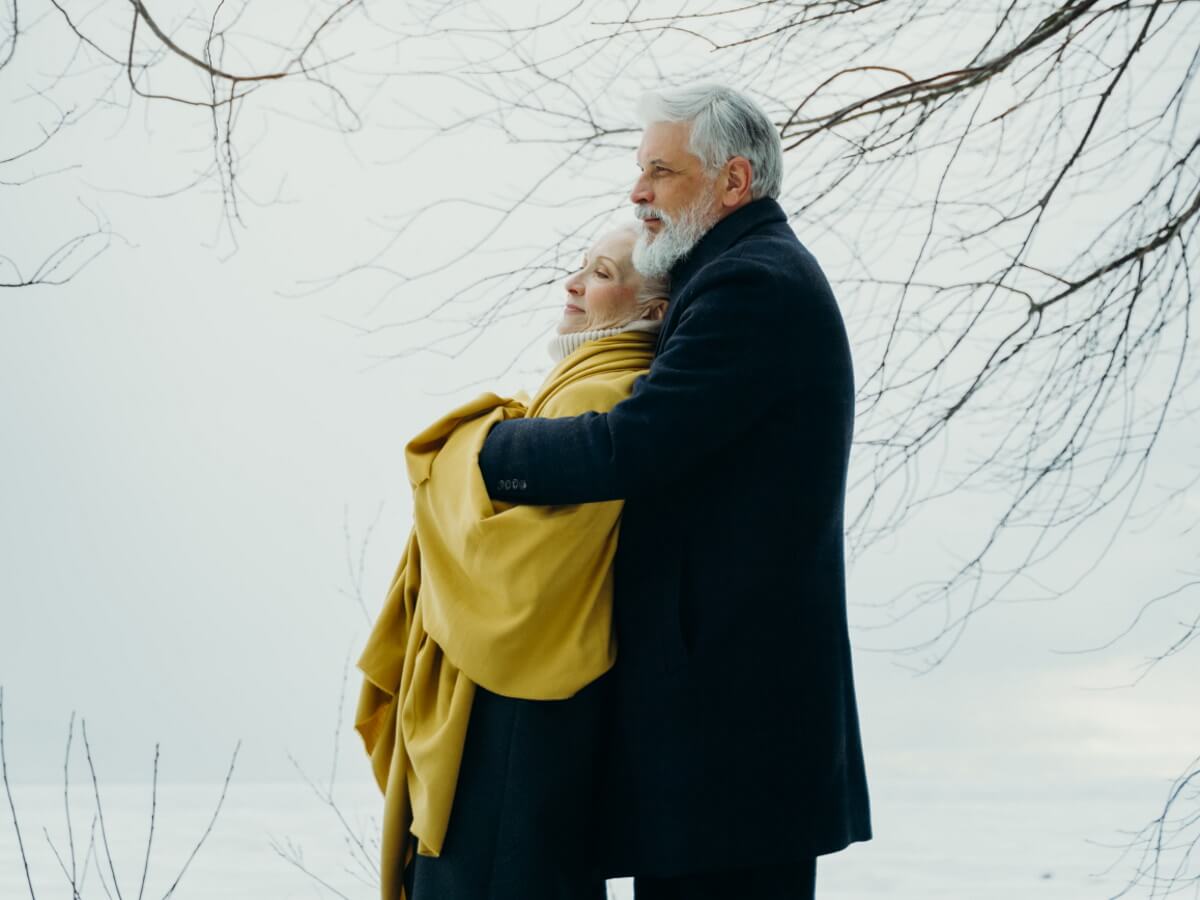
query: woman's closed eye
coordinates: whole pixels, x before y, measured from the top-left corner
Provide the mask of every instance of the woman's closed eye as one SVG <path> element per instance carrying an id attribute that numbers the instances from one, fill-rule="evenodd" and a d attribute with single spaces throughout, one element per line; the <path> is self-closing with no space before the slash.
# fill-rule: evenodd
<path id="1" fill-rule="evenodd" d="M 609 279 L 612 277 L 606 266 L 602 263 L 595 264 L 594 272 L 599 276 L 605 279 Z M 589 269 L 589 265 L 588 261 L 585 257 L 579 269 L 576 273 L 578 275 L 586 273 Z"/>

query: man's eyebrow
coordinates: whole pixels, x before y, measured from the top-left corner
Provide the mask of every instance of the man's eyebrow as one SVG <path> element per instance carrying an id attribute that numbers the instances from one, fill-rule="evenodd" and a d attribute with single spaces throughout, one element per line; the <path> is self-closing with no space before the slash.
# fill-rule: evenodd
<path id="1" fill-rule="evenodd" d="M 659 157 L 649 161 L 646 165 L 652 166 L 657 165 L 661 165 L 667 168 L 671 168 L 671 167 L 664 158 Z M 643 167 L 639 164 L 636 164 L 641 168 Z"/>

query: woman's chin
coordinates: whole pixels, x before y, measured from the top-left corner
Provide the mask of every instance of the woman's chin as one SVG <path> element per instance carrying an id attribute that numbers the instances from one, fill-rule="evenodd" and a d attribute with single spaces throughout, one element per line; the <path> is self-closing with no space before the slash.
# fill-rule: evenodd
<path id="1" fill-rule="evenodd" d="M 564 335 L 584 330 L 585 323 L 582 320 L 578 321 L 574 320 L 578 317 L 562 320 L 557 327 L 557 334 Z"/>

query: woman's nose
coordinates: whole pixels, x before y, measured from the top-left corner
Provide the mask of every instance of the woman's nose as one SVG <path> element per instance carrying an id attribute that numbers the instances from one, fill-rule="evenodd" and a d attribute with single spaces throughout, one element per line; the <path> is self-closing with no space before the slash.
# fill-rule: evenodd
<path id="1" fill-rule="evenodd" d="M 571 276 L 566 283 L 566 287 L 567 293 L 573 296 L 581 296 L 583 293 L 583 289 L 582 282 L 578 276 Z"/>

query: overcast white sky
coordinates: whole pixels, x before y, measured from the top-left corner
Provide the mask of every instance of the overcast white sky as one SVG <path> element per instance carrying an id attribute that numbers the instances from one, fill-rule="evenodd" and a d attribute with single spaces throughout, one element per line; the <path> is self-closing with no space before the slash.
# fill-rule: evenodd
<path id="1" fill-rule="evenodd" d="M 296 295 L 306 281 L 345 268 L 379 245 L 383 217 L 450 194 L 484 199 L 519 190 L 544 169 L 551 150 L 507 145 L 501 136 L 466 133 L 425 146 L 399 161 L 414 138 L 378 127 L 347 138 L 281 115 L 248 121 L 247 132 L 260 141 L 246 166 L 251 190 L 275 204 L 247 205 L 235 252 L 220 228 L 220 197 L 204 189 L 154 201 L 112 191 L 156 193 L 180 186 L 205 159 L 205 131 L 174 109 L 143 118 L 100 109 L 12 179 L 75 163 L 78 168 L 18 188 L 0 187 L 0 253 L 34 259 L 89 223 L 85 207 L 101 211 L 119 237 L 70 284 L 0 294 L 0 662 L 11 776 L 22 782 L 56 781 L 70 712 L 85 716 L 101 776 L 109 782 L 148 780 L 154 744 L 161 741 L 163 781 L 219 781 L 236 740 L 244 741 L 236 778 L 245 781 L 294 780 L 286 750 L 316 770 L 327 766 L 343 673 L 351 666 L 342 723 L 343 779 L 370 778 L 350 721 L 359 681 L 352 666 L 369 626 L 354 601 L 347 549 L 354 558 L 376 515 L 360 583 L 368 610 L 378 609 L 410 523 L 402 447 L 411 434 L 479 385 L 534 388 L 549 365 L 537 344 L 558 316 L 553 287 L 542 304 L 455 360 L 423 356 L 381 363 L 379 357 L 421 343 L 421 324 L 363 334 L 358 330 L 405 318 L 397 300 L 380 301 L 381 279 L 343 282 L 328 291 Z M 1130 681 L 1142 656 L 1160 648 L 1184 607 L 1163 605 L 1127 640 L 1106 651 L 1080 656 L 1055 653 L 1103 643 L 1127 624 L 1142 598 L 1175 585 L 1194 558 L 1195 535 L 1182 531 L 1200 510 L 1194 490 L 1165 518 L 1124 534 L 1075 593 L 1053 602 L 998 605 L 984 611 L 946 663 L 917 678 L 887 652 L 915 636 L 901 629 L 855 630 L 857 677 L 870 776 L 881 797 L 890 778 L 948 775 L 1053 783 L 1067 778 L 1173 777 L 1200 749 L 1194 694 L 1200 655 L 1169 660 L 1136 689 L 1105 689 Z M 853 602 L 876 602 L 901 583 L 924 577 L 926 564 L 978 520 L 978 499 L 942 502 L 854 567 L 849 590 Z M 4 90 L 0 156 L 23 143 L 49 111 L 28 89 L 72 47 L 56 20 L 39 20 Z M 488 220 L 467 206 L 428 218 L 403 254 L 413 267 L 451 253 Z M 554 240 L 569 214 L 545 210 L 510 224 L 513 247 Z M 1196 448 L 1195 431 L 1166 439 L 1154 475 L 1163 484 L 1182 476 Z M 1063 552 L 1060 582 L 1071 580 L 1109 534 L 1100 522 Z M 591 210 L 621 204 L 629 168 L 596 174 L 613 192 Z M 437 111 L 449 95 L 425 84 L 403 97 L 413 107 Z M 837 253 L 818 236 L 799 234 L 821 260 Z M 852 312 L 856 296 L 829 272 L 844 308 Z M 475 258 L 460 263 L 488 271 L 498 260 Z M 513 370 L 506 369 L 516 349 L 534 342 Z M 304 96 L 277 101 L 309 112 Z M 789 178 L 810 176 L 795 159 Z"/>

